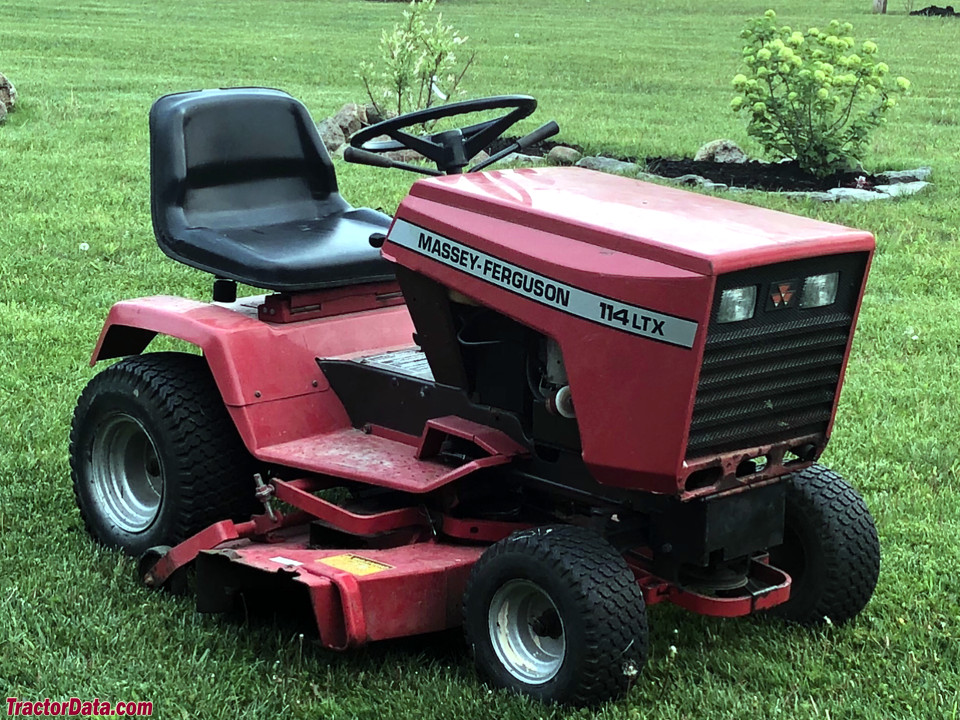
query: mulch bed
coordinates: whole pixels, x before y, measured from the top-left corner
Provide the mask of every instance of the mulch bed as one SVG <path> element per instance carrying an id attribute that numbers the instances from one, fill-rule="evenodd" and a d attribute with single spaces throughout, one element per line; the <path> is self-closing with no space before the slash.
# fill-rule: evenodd
<path id="1" fill-rule="evenodd" d="M 960 17 L 960 13 L 957 13 L 952 6 L 941 7 L 935 6 L 929 6 L 921 10 L 913 11 L 909 13 L 912 16 L 945 17 Z"/>
<path id="2" fill-rule="evenodd" d="M 793 162 L 766 164 L 755 160 L 744 163 L 729 163 L 651 157 L 646 159 L 646 171 L 663 177 L 674 178 L 689 174 L 701 176 L 713 182 L 726 184 L 732 186 L 759 189 L 769 191 L 823 191 L 838 187 L 863 187 L 868 189 L 879 182 L 879 178 L 863 172 L 836 173 L 821 179 L 802 170 Z"/>
<path id="3" fill-rule="evenodd" d="M 614 159 L 636 163 L 648 173 L 670 178 L 691 174 L 700 176 L 714 182 L 732 186 L 770 191 L 823 191 L 838 187 L 862 187 L 870 189 L 881 181 L 874 176 L 863 172 L 837 173 L 823 178 L 819 178 L 803 171 L 794 163 L 767 163 L 752 161 L 740 164 L 659 157 L 649 157 L 644 160 L 633 157 L 615 157 Z M 563 145 L 582 151 L 580 146 L 547 140 L 523 150 L 523 153 L 535 156 L 545 156 L 554 146 Z M 499 138 L 486 152 L 492 154 L 514 142 L 517 137 Z"/>

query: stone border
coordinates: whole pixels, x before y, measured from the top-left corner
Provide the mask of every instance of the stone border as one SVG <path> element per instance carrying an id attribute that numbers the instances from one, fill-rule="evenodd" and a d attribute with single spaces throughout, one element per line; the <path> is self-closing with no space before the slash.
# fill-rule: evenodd
<path id="1" fill-rule="evenodd" d="M 786 197 L 822 202 L 864 202 L 910 196 L 921 192 L 933 186 L 927 180 L 933 171 L 930 167 L 924 166 L 914 170 L 881 172 L 878 177 L 886 180 L 887 184 L 875 185 L 872 189 L 839 187 L 824 191 L 791 191 L 775 193 Z M 642 180 L 655 180 L 664 181 L 674 184 L 716 191 L 741 192 L 753 191 L 758 192 L 768 192 L 751 188 L 731 187 L 725 184 L 711 181 L 701 176 L 692 174 L 669 178 L 648 173 L 638 164 L 601 156 L 587 156 L 576 162 L 577 166 L 599 171 L 635 177 Z"/>

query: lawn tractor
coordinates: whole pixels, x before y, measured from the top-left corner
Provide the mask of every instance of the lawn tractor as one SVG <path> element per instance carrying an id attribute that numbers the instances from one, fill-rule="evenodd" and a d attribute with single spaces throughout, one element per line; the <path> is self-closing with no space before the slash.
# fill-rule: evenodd
<path id="1" fill-rule="evenodd" d="M 479 670 L 492 683 L 550 701 L 589 705 L 619 696 L 636 680 L 648 654 L 647 606 L 666 601 L 705 615 L 732 617 L 765 611 L 799 623 L 846 622 L 864 609 L 878 580 L 879 550 L 875 526 L 861 497 L 840 476 L 817 464 L 830 433 L 875 240 L 865 232 L 577 167 L 535 167 L 479 172 L 498 160 L 558 132 L 553 121 L 511 144 L 501 136 L 537 107 L 531 96 L 505 96 L 453 103 L 388 119 L 353 135 L 345 160 L 421 172 L 394 217 L 350 206 L 339 194 L 333 164 L 304 105 L 280 90 L 240 88 L 177 93 L 159 99 L 150 111 L 151 211 L 157 242 L 167 256 L 214 275 L 212 302 L 161 296 L 118 302 L 110 311 L 91 362 L 124 357 L 92 378 L 77 402 L 69 445 L 73 483 L 82 517 L 95 539 L 139 557 L 141 580 L 153 588 L 193 586 L 200 611 L 223 611 L 248 594 L 267 604 L 299 596 L 309 607 L 323 646 L 337 649 L 462 626 Z M 144 352 L 157 334 L 181 340 L 201 352 Z M 433 165 L 402 163 L 390 152 L 413 149 Z M 269 293 L 237 299 L 238 282 Z M 504 148 L 468 168 L 483 149 Z"/>

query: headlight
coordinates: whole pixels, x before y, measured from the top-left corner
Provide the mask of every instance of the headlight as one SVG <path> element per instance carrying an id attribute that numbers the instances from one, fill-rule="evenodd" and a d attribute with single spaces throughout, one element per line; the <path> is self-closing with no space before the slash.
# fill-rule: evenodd
<path id="1" fill-rule="evenodd" d="M 827 274 L 809 276 L 805 280 L 800 300 L 800 308 L 813 308 L 826 306 L 832 304 L 836 299 L 838 287 L 839 273 L 834 272 Z"/>
<path id="2" fill-rule="evenodd" d="M 757 289 L 755 285 L 746 287 L 722 290 L 716 321 L 720 323 L 727 323 L 745 320 L 753 317 L 756 303 Z"/>

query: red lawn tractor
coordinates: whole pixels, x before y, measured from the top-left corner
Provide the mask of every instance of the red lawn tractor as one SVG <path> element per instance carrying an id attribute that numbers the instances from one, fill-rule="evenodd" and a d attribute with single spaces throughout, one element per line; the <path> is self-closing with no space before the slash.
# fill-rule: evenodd
<path id="1" fill-rule="evenodd" d="M 508 153 L 558 132 L 552 122 L 467 170 L 470 160 L 536 108 L 532 97 L 511 96 L 456 103 L 387 120 L 353 135 L 346 160 L 430 174 L 413 185 L 394 217 L 350 206 L 339 194 L 333 166 L 305 106 L 281 91 L 245 88 L 181 93 L 160 98 L 150 112 L 152 217 L 158 243 L 167 256 L 215 275 L 212 303 L 162 296 L 118 302 L 110 311 L 91 362 L 124 357 L 93 378 L 78 400 L 69 443 L 74 489 L 85 524 L 99 541 L 141 557 L 141 580 L 151 587 L 179 585 L 190 565 L 201 611 L 227 610 L 238 595 L 267 583 L 277 600 L 298 594 L 309 602 L 323 646 L 340 649 L 462 625 L 479 669 L 492 683 L 553 701 L 592 705 L 623 693 L 640 672 L 648 651 L 646 607 L 666 600 L 697 613 L 730 617 L 765 611 L 802 623 L 849 621 L 866 606 L 878 579 L 879 549 L 875 526 L 861 497 L 840 476 L 817 464 L 830 433 L 874 242 L 866 232 L 579 168 L 531 168 L 478 172 Z M 158 333 L 191 343 L 202 353 L 144 352 Z M 482 112 L 486 120 L 420 135 L 411 128 Z M 403 148 L 415 150 L 437 166 L 405 165 L 383 154 Z M 270 292 L 237 300 L 237 282 Z"/>

